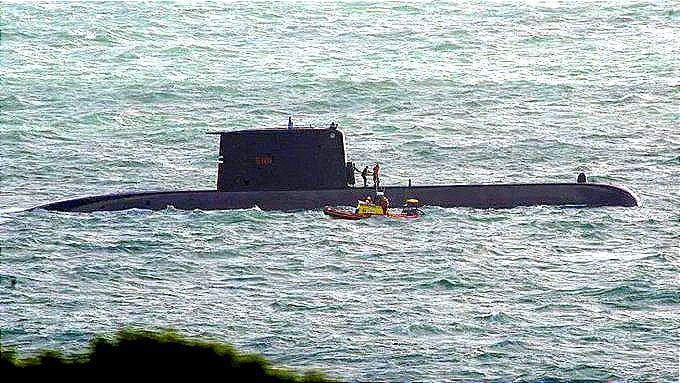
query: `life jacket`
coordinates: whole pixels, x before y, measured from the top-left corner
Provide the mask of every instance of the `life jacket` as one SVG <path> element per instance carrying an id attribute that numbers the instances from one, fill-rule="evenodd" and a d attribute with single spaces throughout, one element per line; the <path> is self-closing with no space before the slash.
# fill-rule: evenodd
<path id="1" fill-rule="evenodd" d="M 383 209 L 383 214 L 387 215 L 389 206 L 389 201 L 387 197 L 385 196 L 383 196 L 379 203 L 379 204 Z"/>

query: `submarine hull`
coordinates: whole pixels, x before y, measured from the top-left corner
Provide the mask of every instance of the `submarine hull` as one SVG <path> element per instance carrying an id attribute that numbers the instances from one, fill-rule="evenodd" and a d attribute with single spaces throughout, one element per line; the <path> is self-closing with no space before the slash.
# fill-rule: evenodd
<path id="1" fill-rule="evenodd" d="M 350 188 L 315 190 L 228 191 L 205 190 L 201 191 L 170 191 L 112 194 L 66 200 L 38 206 L 32 209 L 75 212 L 114 211 L 132 209 L 162 210 L 170 206 L 184 210 L 220 210 L 252 208 L 256 206 L 264 210 L 299 210 L 318 209 L 329 205 L 336 206 L 341 205 L 352 206 L 356 205 L 357 200 L 373 194 L 373 188 Z M 519 206 L 533 206 L 542 205 L 587 207 L 614 206 L 632 207 L 640 205 L 638 198 L 625 188 L 605 184 L 583 183 L 553 183 L 551 184 L 495 184 L 420 186 L 406 187 L 400 186 L 386 187 L 384 191 L 393 206 L 399 206 L 408 198 L 417 198 L 426 206 L 489 208 L 511 208 Z"/>

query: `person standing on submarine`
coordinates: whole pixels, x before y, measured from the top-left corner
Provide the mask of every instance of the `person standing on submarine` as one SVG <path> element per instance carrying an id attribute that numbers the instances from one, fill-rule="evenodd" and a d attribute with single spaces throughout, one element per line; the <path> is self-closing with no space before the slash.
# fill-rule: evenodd
<path id="1" fill-rule="evenodd" d="M 370 173 L 369 168 L 368 166 L 365 166 L 363 170 L 361 172 L 361 176 L 363 180 L 364 188 L 368 187 L 367 186 L 367 178 Z"/>
<path id="2" fill-rule="evenodd" d="M 365 166 L 363 170 L 360 173 L 363 180 L 363 187 L 366 188 L 367 186 L 367 178 L 370 173 L 371 175 L 370 169 L 369 171 L 369 166 Z M 354 164 L 353 166 L 353 171 L 355 172 L 359 172 L 359 170 Z"/>
<path id="3" fill-rule="evenodd" d="M 373 169 L 373 180 L 374 186 L 376 190 L 377 191 L 380 185 L 379 172 L 380 174 L 380 167 L 379 163 L 376 162 L 376 163 Z"/>
<path id="4" fill-rule="evenodd" d="M 364 187 L 368 187 L 368 176 L 371 172 L 368 169 L 368 165 L 367 165 L 363 168 L 365 169 L 361 171 L 361 177 L 364 181 Z M 360 171 L 359 170 L 355 165 L 354 170 L 356 172 Z"/>

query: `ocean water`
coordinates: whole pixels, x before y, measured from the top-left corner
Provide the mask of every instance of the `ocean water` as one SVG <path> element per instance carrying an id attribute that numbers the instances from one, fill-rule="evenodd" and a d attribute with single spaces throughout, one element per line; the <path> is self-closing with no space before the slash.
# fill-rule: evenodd
<path id="1" fill-rule="evenodd" d="M 172 328 L 183 334 L 227 342 L 298 370 L 318 369 L 338 379 L 408 381 L 579 379 L 677 382 L 680 342 L 680 5 L 676 2 L 568 2 L 376 3 L 0 3 L 0 332 L 2 344 L 26 354 L 48 347 L 70 352 L 84 349 L 94 334 L 112 334 L 122 327 Z M 282 212 L 254 209 L 230 211 L 137 210 L 83 214 L 21 210 L 60 199 L 120 191 L 214 189 L 218 139 L 204 132 L 285 125 L 290 114 L 297 124 L 323 126 L 335 120 L 347 136 L 349 157 L 360 165 L 382 161 L 385 184 L 422 183 L 567 182 L 584 170 L 592 181 L 625 185 L 641 198 L 640 208 L 593 208 L 527 207 L 503 210 L 426 208 L 426 215 L 418 221 L 335 221 L 316 211 Z"/>

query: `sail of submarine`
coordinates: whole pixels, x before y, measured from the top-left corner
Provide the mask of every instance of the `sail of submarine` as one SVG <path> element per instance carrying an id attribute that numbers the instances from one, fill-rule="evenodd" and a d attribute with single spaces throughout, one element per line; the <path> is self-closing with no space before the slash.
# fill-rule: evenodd
<path id="1" fill-rule="evenodd" d="M 328 128 L 260 129 L 212 133 L 220 136 L 217 184 L 216 190 L 176 191 L 158 191 L 110 194 L 71 199 L 38 206 L 32 209 L 77 212 L 112 211 L 131 209 L 145 209 L 160 210 L 172 206 L 178 209 L 222 210 L 250 208 L 256 206 L 264 210 L 289 210 L 318 209 L 328 205 L 353 205 L 367 194 L 367 188 L 355 186 L 354 165 L 346 160 L 344 134 L 333 124 Z M 581 179 L 576 183 L 496 184 L 387 186 L 383 190 L 391 201 L 400 201 L 406 197 L 419 199 L 423 205 L 447 207 L 499 208 L 544 205 L 591 207 L 610 206 L 639 207 L 639 199 L 625 187 L 587 182 Z"/>

